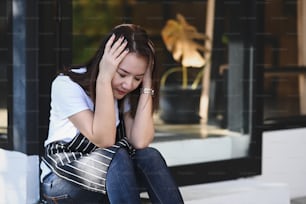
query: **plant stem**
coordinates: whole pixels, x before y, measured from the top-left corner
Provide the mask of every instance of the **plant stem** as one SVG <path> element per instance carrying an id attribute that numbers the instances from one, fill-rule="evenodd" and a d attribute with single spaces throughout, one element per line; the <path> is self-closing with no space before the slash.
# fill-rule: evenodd
<path id="1" fill-rule="evenodd" d="M 160 81 L 161 87 L 164 87 L 166 83 L 166 81 L 169 75 L 175 72 L 179 72 L 181 71 L 181 67 L 175 67 L 173 68 L 172 68 L 166 71 L 163 75 L 161 79 L 161 83 Z"/>
<path id="2" fill-rule="evenodd" d="M 185 89 L 187 88 L 188 82 L 188 78 L 187 67 L 186 66 L 182 66 L 182 88 Z"/>
<path id="3" fill-rule="evenodd" d="M 199 85 L 200 81 L 201 82 L 204 70 L 204 69 L 205 68 L 201 69 L 199 73 L 197 75 L 191 86 L 192 89 L 196 89 Z"/>

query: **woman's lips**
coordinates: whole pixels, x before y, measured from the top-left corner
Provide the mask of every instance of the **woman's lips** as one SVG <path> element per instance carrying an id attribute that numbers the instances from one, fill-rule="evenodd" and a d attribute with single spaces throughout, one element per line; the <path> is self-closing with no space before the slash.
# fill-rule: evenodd
<path id="1" fill-rule="evenodd" d="M 126 92 L 118 90 L 117 91 L 119 95 L 126 95 Z"/>

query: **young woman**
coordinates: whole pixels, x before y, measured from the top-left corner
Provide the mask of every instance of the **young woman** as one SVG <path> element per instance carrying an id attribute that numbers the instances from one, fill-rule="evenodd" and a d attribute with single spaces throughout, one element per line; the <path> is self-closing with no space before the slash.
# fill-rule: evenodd
<path id="1" fill-rule="evenodd" d="M 41 165 L 42 194 L 48 203 L 91 203 L 109 203 L 120 204 L 127 203 L 136 204 L 141 202 L 139 192 L 146 190 L 152 203 L 178 204 L 183 203 L 182 197 L 175 183 L 161 154 L 155 149 L 148 147 L 154 136 L 153 112 L 154 107 L 154 89 L 155 57 L 153 45 L 145 31 L 140 26 L 129 24 L 123 24 L 114 28 L 102 43 L 94 56 L 87 64 L 80 66 L 75 66 L 67 68 L 54 79 L 51 90 L 51 104 L 49 132 L 45 145 L 46 150 Z"/>

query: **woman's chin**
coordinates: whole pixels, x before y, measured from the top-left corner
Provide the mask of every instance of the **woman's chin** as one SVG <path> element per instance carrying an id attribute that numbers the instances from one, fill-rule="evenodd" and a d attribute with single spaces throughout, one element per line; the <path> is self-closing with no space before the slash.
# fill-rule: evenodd
<path id="1" fill-rule="evenodd" d="M 119 100 L 124 98 L 125 96 L 126 95 L 116 94 L 114 96 L 115 99 Z"/>

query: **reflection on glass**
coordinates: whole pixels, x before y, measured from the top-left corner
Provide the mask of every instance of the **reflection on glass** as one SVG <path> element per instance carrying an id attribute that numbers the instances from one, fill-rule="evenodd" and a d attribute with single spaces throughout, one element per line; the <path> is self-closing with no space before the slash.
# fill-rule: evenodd
<path id="1" fill-rule="evenodd" d="M 239 40 L 235 44 L 231 43 L 226 13 L 221 16 L 217 16 L 218 23 L 218 30 L 223 32 L 214 33 L 214 50 L 212 55 L 216 56 L 217 60 L 209 59 L 211 72 L 209 102 L 208 120 L 205 124 L 199 120 L 198 107 L 201 99 L 196 99 L 192 110 L 187 110 L 175 107 L 178 103 L 182 103 L 184 107 L 194 99 L 202 95 L 202 86 L 198 86 L 196 92 L 186 93 L 176 92 L 170 89 L 177 84 L 182 84 L 183 80 L 182 72 L 178 71 L 168 76 L 165 88 L 168 88 L 170 96 L 183 96 L 182 100 L 177 98 L 175 105 L 170 105 L 165 102 L 160 102 L 179 113 L 192 115 L 193 117 L 186 116 L 174 117 L 174 119 L 166 120 L 161 116 L 165 106 L 160 106 L 158 112 L 154 115 L 156 131 L 155 141 L 150 145 L 159 149 L 163 154 L 168 164 L 172 166 L 230 159 L 244 157 L 248 155 L 250 137 L 249 132 L 250 128 L 249 123 L 250 119 L 249 110 L 251 97 L 250 86 L 251 80 L 244 80 L 243 77 L 250 77 L 251 67 L 245 67 L 235 66 L 243 60 L 245 53 L 239 54 L 243 50 L 242 44 Z M 144 27 L 148 32 L 155 45 L 159 71 L 161 76 L 174 67 L 181 68 L 181 64 L 176 61 L 166 47 L 161 35 L 163 27 L 169 19 L 175 19 L 178 14 L 184 16 L 186 23 L 193 26 L 199 33 L 205 33 L 207 1 L 185 1 L 167 1 L 124 1 L 103 1 L 103 3 L 96 1 L 73 1 L 73 63 L 82 62 L 95 51 L 101 38 L 114 26 L 122 22 L 138 24 Z M 199 71 L 204 70 L 196 67 L 188 67 L 187 81 L 193 81 L 199 75 Z M 195 40 L 202 45 L 200 50 L 206 46 L 201 38 Z M 229 50 L 233 50 L 232 56 Z M 160 91 L 160 95 L 165 94 Z"/>
<path id="2" fill-rule="evenodd" d="M 9 43 L 7 39 L 8 28 L 7 7 L 7 2 L 5 1 L 1 1 L 0 4 L 0 141 L 8 139 L 7 138 L 8 116 L 7 108 L 8 84 L 7 67 L 9 63 L 8 60 L 8 49 Z"/>
<path id="3" fill-rule="evenodd" d="M 0 101 L 0 140 L 3 139 L 7 139 L 7 134 L 8 120 L 7 101 L 8 91 L 7 93 L 8 88 L 6 68 L 8 62 L 4 59 L 1 56 L 3 56 L 0 51 L 0 93 L 1 94 Z"/>
<path id="4" fill-rule="evenodd" d="M 305 84 L 303 84 L 305 80 L 305 67 L 300 65 L 305 65 L 304 57 L 298 53 L 302 51 L 304 46 L 300 42 L 304 41 L 305 35 L 301 34 L 298 34 L 298 26 L 304 26 L 299 21 L 303 15 L 297 15 L 297 1 L 290 2 L 286 0 L 278 2 L 271 2 L 271 4 L 265 4 L 265 10 L 264 33 L 266 33 L 263 43 L 264 41 L 264 113 L 263 117 L 265 124 L 270 124 L 283 118 L 283 121 L 296 121 L 304 115 L 305 117 Z M 278 25 L 282 25 L 282 29 L 279 29 Z M 301 27 L 300 30 L 306 30 Z M 277 17 L 274 16 L 277 12 Z M 298 59 L 300 57 L 303 59 Z"/>

